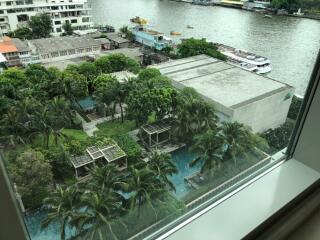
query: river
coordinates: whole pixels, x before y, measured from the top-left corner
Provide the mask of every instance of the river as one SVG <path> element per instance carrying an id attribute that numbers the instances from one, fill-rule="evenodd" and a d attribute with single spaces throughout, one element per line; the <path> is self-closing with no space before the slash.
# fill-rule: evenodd
<path id="1" fill-rule="evenodd" d="M 169 36 L 170 31 L 177 31 L 182 33 L 181 38 L 187 38 L 191 37 L 200 38 L 205 38 L 211 41 L 222 43 L 268 57 L 272 63 L 272 71 L 268 76 L 296 87 L 296 94 L 303 95 L 307 86 L 317 54 L 320 47 L 320 21 L 307 19 L 279 16 L 275 16 L 272 18 L 264 18 L 262 14 L 236 9 L 227 8 L 215 6 L 213 7 L 199 6 L 166 0 L 91 0 L 93 21 L 99 24 L 109 24 L 119 28 L 124 25 L 130 25 L 130 18 L 137 16 L 149 19 L 150 27 L 156 30 L 163 32 Z M 191 25 L 195 29 L 187 29 L 186 25 Z"/>

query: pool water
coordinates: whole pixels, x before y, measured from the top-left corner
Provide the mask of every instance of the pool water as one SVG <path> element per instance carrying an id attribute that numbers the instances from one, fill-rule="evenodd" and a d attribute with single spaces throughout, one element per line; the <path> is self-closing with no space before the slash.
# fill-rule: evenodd
<path id="1" fill-rule="evenodd" d="M 176 193 L 175 191 L 174 194 L 175 196 L 180 199 L 186 196 L 189 192 L 193 190 L 193 188 L 188 185 L 184 180 L 185 177 L 190 175 L 196 172 L 200 171 L 202 165 L 201 162 L 197 163 L 195 166 L 191 167 L 190 168 L 189 163 L 199 155 L 194 154 L 196 153 L 189 152 L 187 148 L 182 148 L 172 153 L 172 160 L 178 169 L 178 173 L 171 176 L 169 178 L 173 183 L 176 189 Z"/>
<path id="2" fill-rule="evenodd" d="M 176 188 L 176 192 L 172 193 L 179 199 L 180 199 L 187 195 L 191 191 L 193 190 L 189 185 L 184 182 L 185 177 L 199 171 L 201 167 L 201 163 L 197 164 L 193 167 L 189 167 L 189 163 L 198 155 L 189 152 L 187 148 L 183 148 L 172 153 L 172 160 L 178 169 L 178 173 L 168 178 L 172 181 Z M 58 222 L 54 222 L 45 229 L 41 231 L 41 222 L 45 219 L 47 214 L 46 210 L 42 209 L 30 214 L 25 217 L 25 222 L 31 238 L 33 240 L 56 240 L 60 239 L 60 225 Z M 67 227 L 66 231 L 66 235 L 67 239 L 75 234 L 75 229 Z M 125 197 L 130 198 L 129 193 Z"/>
<path id="3" fill-rule="evenodd" d="M 32 213 L 27 214 L 25 218 L 25 223 L 27 227 L 31 240 L 59 240 L 60 238 L 60 225 L 58 222 L 54 222 L 49 225 L 46 229 L 42 230 L 41 229 L 41 224 L 44 219 L 45 219 L 47 215 L 47 211 L 43 209 L 41 209 L 37 211 Z M 70 238 L 70 237 L 75 235 L 76 230 L 70 227 L 66 227 L 66 239 Z"/>

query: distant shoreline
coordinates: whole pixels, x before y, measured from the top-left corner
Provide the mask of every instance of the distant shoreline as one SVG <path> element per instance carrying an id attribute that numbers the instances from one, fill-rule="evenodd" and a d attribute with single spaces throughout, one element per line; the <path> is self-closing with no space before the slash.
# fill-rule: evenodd
<path id="1" fill-rule="evenodd" d="M 219 3 L 214 3 L 206 5 L 204 4 L 193 4 L 192 1 L 193 0 L 171 0 L 169 1 L 174 1 L 176 2 L 192 4 L 193 5 L 206 6 L 204 7 L 211 6 L 218 6 L 222 7 L 238 9 L 252 12 L 256 12 L 254 11 L 249 9 L 245 9 L 241 7 L 232 5 L 228 5 Z M 318 16 L 302 15 L 286 14 L 281 15 L 284 16 L 299 18 L 302 18 L 314 20 L 320 20 L 320 15 Z M 278 16 L 277 14 L 276 16 Z M 279 16 L 281 16 L 280 14 Z"/>

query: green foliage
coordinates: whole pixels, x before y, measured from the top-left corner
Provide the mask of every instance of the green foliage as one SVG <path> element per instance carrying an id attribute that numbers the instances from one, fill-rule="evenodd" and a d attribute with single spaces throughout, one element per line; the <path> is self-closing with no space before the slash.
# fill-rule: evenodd
<path id="1" fill-rule="evenodd" d="M 127 57 L 123 54 L 114 54 L 110 55 L 101 57 L 95 61 L 95 64 L 99 72 L 104 73 L 109 73 L 127 70 L 136 73 L 140 70 L 140 66 L 138 62 L 128 57 Z"/>
<path id="2" fill-rule="evenodd" d="M 212 177 L 214 173 L 221 165 L 221 163 L 223 156 L 223 148 L 225 141 L 221 133 L 219 128 L 215 128 L 213 129 L 208 129 L 205 133 L 201 134 L 195 136 L 194 140 L 194 144 L 192 146 L 192 150 L 198 153 L 199 157 L 193 160 L 190 164 L 191 167 L 200 162 L 204 161 L 201 169 L 201 173 L 209 173 Z"/>
<path id="3" fill-rule="evenodd" d="M 134 42 L 134 37 L 133 33 L 129 30 L 128 26 L 124 26 L 120 28 L 119 31 L 124 34 L 125 34 L 125 36 L 129 41 Z"/>
<path id="4" fill-rule="evenodd" d="M 64 135 L 68 137 L 70 139 L 74 139 L 78 141 L 86 141 L 88 139 L 88 135 L 83 131 L 78 129 L 63 129 L 62 131 Z"/>
<path id="5" fill-rule="evenodd" d="M 0 81 L 1 83 L 5 83 L 7 81 L 15 87 L 26 87 L 28 83 L 27 82 L 27 77 L 23 70 L 14 67 L 6 70 L 0 75 Z"/>
<path id="6" fill-rule="evenodd" d="M 157 175 L 157 178 L 161 179 L 164 182 L 169 186 L 171 190 L 176 190 L 175 186 L 174 185 L 170 180 L 168 177 L 178 173 L 178 170 L 174 163 L 171 160 L 171 155 L 166 153 L 160 153 L 155 151 L 150 154 L 149 159 L 149 165 L 150 169 L 154 171 Z"/>
<path id="7" fill-rule="evenodd" d="M 113 137 L 119 146 L 127 155 L 128 164 L 131 165 L 131 164 L 135 164 L 136 162 L 140 157 L 142 153 L 142 150 L 139 144 L 135 141 L 127 134 L 120 134 Z"/>
<path id="8" fill-rule="evenodd" d="M 34 39 L 42 38 L 46 38 L 50 37 L 51 32 L 52 28 L 52 23 L 50 15 L 46 13 L 42 13 L 31 17 L 30 21 L 28 23 L 29 28 L 32 30 L 32 34 Z"/>
<path id="9" fill-rule="evenodd" d="M 288 118 L 292 119 L 293 120 L 297 120 L 298 114 L 302 105 L 302 103 L 303 99 L 301 99 L 295 96 L 293 96 L 291 106 L 290 104 L 290 108 L 288 114 Z"/>
<path id="10" fill-rule="evenodd" d="M 268 142 L 269 146 L 276 150 L 277 151 L 281 150 L 288 146 L 289 141 L 293 130 L 294 124 L 292 123 L 286 123 L 275 129 L 271 129 L 263 133 L 262 136 Z"/>
<path id="11" fill-rule="evenodd" d="M 272 0 L 272 6 L 279 9 L 283 8 L 287 8 L 288 6 L 288 0 Z"/>
<path id="12" fill-rule="evenodd" d="M 52 168 L 53 175 L 55 180 L 58 180 L 63 181 L 63 180 L 72 178 L 74 175 L 74 170 L 71 164 L 69 152 L 65 150 L 62 146 L 56 146 L 58 147 L 53 147 L 48 150 L 46 149 L 42 149 L 38 151 L 41 151 L 44 155 L 45 159 L 49 161 Z"/>
<path id="13" fill-rule="evenodd" d="M 30 28 L 26 27 L 21 27 L 17 29 L 10 34 L 10 37 L 14 38 L 18 38 L 22 40 L 29 40 L 33 38 L 32 30 Z"/>
<path id="14" fill-rule="evenodd" d="M 70 22 L 65 22 L 65 25 L 64 23 L 62 27 L 64 31 L 65 32 L 61 35 L 65 36 L 69 36 L 73 34 L 73 30 L 72 26 Z"/>
<path id="15" fill-rule="evenodd" d="M 87 79 L 82 75 L 78 73 L 65 70 L 62 74 L 62 79 L 64 87 L 64 93 L 67 98 L 72 100 L 86 96 L 88 94 L 88 90 Z"/>
<path id="16" fill-rule="evenodd" d="M 129 118 L 134 119 L 136 122 L 137 126 L 147 123 L 149 115 L 155 114 L 156 120 L 162 120 L 166 116 L 172 114 L 175 108 L 177 99 L 177 92 L 171 85 L 170 81 L 167 77 L 159 75 L 158 70 L 152 69 L 146 69 L 141 71 L 137 79 L 129 82 L 129 86 L 130 90 L 128 98 L 125 100 L 128 106 L 127 110 Z"/>
<path id="17" fill-rule="evenodd" d="M 272 5 L 274 8 L 281 9 L 285 9 L 289 11 L 289 13 L 292 13 L 296 11 L 300 8 L 301 8 L 305 11 L 303 12 L 315 11 L 320 10 L 320 5 L 319 1 L 315 0 L 272 0 Z"/>
<path id="18" fill-rule="evenodd" d="M 117 135 L 121 135 L 126 133 L 135 129 L 135 123 L 134 121 L 126 120 L 123 123 L 117 120 L 113 121 L 111 121 L 102 123 L 97 125 L 97 126 L 99 130 L 97 133 L 98 136 L 105 136 L 112 137 Z"/>
<path id="19" fill-rule="evenodd" d="M 27 149 L 15 161 L 10 164 L 8 169 L 12 182 L 16 184 L 18 191 L 21 195 L 24 203 L 27 208 L 34 208 L 40 206 L 43 198 L 47 196 L 48 192 L 48 188 L 53 180 L 53 176 L 50 163 L 45 159 L 42 153 L 35 151 L 31 149 Z"/>
<path id="20" fill-rule="evenodd" d="M 142 81 L 147 81 L 151 79 L 156 77 L 161 76 L 161 74 L 159 70 L 155 68 L 148 68 L 141 70 L 138 75 L 138 79 Z"/>
<path id="21" fill-rule="evenodd" d="M 205 54 L 210 56 L 221 60 L 226 61 L 227 58 L 223 54 L 218 51 L 217 47 L 214 43 L 210 42 L 207 42 L 206 39 L 197 39 L 192 38 L 188 39 L 184 39 L 177 47 L 178 51 L 178 55 L 180 58 L 184 58 L 193 56 L 201 54 Z"/>
<path id="22" fill-rule="evenodd" d="M 80 193 L 75 187 L 71 186 L 66 188 L 58 186 L 56 190 L 51 193 L 49 197 L 44 200 L 44 204 L 48 206 L 49 213 L 46 218 L 43 222 L 41 228 L 44 229 L 48 227 L 50 223 L 55 222 L 60 222 L 60 240 L 66 240 L 66 234 L 65 232 L 66 228 L 70 223 L 71 219 L 76 217 L 77 215 L 76 211 L 75 211 L 78 206 L 80 202 Z"/>
<path id="23" fill-rule="evenodd" d="M 96 79 L 98 75 L 98 70 L 95 64 L 91 62 L 84 62 L 77 66 L 76 71 L 80 74 L 86 77 L 88 84 L 89 89 L 92 93 L 93 89 L 93 83 L 94 79 Z"/>
<path id="24" fill-rule="evenodd" d="M 210 129 L 214 129 L 216 126 L 218 118 L 215 114 L 215 110 L 213 106 L 204 101 L 198 93 L 192 88 L 185 88 L 180 92 L 179 92 L 177 104 L 175 112 L 175 125 L 174 134 L 177 139 L 186 143 L 190 143 L 193 141 L 192 137 L 198 134 L 203 133 Z"/>
<path id="25" fill-rule="evenodd" d="M 72 140 L 65 142 L 64 145 L 66 149 L 70 154 L 77 155 L 82 155 L 84 152 L 86 148 L 86 144 L 81 141 L 72 139 Z"/>

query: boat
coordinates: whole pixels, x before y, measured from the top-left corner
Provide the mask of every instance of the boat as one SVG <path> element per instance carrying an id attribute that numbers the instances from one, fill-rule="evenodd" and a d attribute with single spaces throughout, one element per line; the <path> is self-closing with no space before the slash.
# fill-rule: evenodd
<path id="1" fill-rule="evenodd" d="M 266 15 L 265 13 L 264 18 L 272 18 L 272 16 L 267 14 Z"/>
<path id="2" fill-rule="evenodd" d="M 140 18 L 139 16 L 135 16 L 137 17 L 130 19 L 131 22 L 141 25 L 145 25 L 148 24 L 148 20 L 143 18 Z"/>
<path id="3" fill-rule="evenodd" d="M 219 51 L 227 57 L 227 62 L 231 64 L 252 72 L 255 72 L 259 74 L 263 74 L 267 73 L 271 71 L 271 63 L 269 59 L 265 57 L 252 53 L 249 52 L 245 50 L 236 49 L 236 48 L 221 44 L 216 43 L 216 47 L 217 46 Z"/>
<path id="4" fill-rule="evenodd" d="M 182 34 L 180 32 L 172 31 L 171 30 L 170 35 L 175 36 L 179 36 Z"/>
<path id="5" fill-rule="evenodd" d="M 189 25 L 187 25 L 187 28 L 189 29 L 193 29 L 195 28 Z"/>

